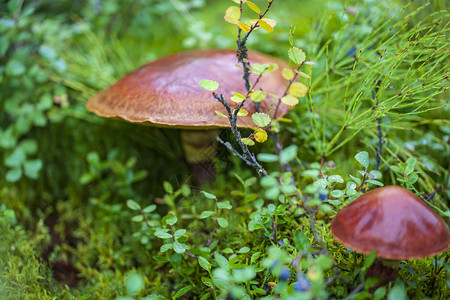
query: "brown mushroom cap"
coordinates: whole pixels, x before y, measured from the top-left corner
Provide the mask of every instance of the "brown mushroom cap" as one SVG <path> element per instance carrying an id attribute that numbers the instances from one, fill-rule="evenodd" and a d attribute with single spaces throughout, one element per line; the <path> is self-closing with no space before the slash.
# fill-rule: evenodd
<path id="1" fill-rule="evenodd" d="M 130 73 L 108 88 L 94 95 L 86 104 L 87 109 L 101 116 L 110 118 L 119 117 L 131 122 L 143 122 L 161 126 L 175 126 L 179 128 L 200 129 L 222 127 L 229 127 L 229 120 L 216 114 L 216 110 L 226 115 L 226 111 L 222 104 L 212 97 L 211 92 L 204 90 L 199 86 L 199 82 L 204 79 L 216 80 L 221 85 L 216 93 L 222 93 L 232 108 L 238 105 L 230 100 L 231 90 L 246 95 L 242 69 L 237 66 L 237 60 L 235 50 L 195 50 L 197 51 L 184 52 L 165 57 L 149 63 Z M 286 87 L 286 81 L 282 76 L 281 69 L 289 67 L 286 63 L 275 58 L 253 51 L 249 51 L 249 62 L 254 63 L 276 63 L 280 67 L 275 71 L 264 75 L 254 89 L 258 90 L 261 86 L 268 95 L 273 94 L 281 97 Z M 248 99 L 243 108 L 249 112 L 248 117 L 239 117 L 238 127 L 256 127 L 249 116 L 256 111 L 253 103 Z M 270 95 L 261 104 L 262 112 L 268 113 L 272 105 Z M 287 105 L 281 104 L 279 110 L 278 117 L 287 113 L 288 109 Z M 253 73 L 250 77 L 252 84 L 257 78 Z"/>
<path id="2" fill-rule="evenodd" d="M 376 189 L 363 195 L 342 209 L 336 216 L 331 225 L 331 231 L 333 235 L 341 244 L 358 252 L 367 254 L 376 249 L 378 257 L 393 260 L 401 260 L 418 259 L 439 254 L 447 249 L 450 245 L 450 230 L 441 218 L 435 213 L 419 198 L 409 191 L 398 186 L 389 186 Z"/>

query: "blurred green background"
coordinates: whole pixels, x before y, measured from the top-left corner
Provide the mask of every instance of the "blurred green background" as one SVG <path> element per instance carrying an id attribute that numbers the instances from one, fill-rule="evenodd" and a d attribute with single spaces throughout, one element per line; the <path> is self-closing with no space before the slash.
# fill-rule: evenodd
<path id="1" fill-rule="evenodd" d="M 0 288 L 10 297 L 20 299 L 38 299 L 61 295 L 65 283 L 78 295 L 86 293 L 105 299 L 126 294 L 125 274 L 135 268 L 147 275 L 146 285 L 159 291 L 166 289 L 169 281 L 178 282 L 172 272 L 167 279 L 155 272 L 151 253 L 158 249 L 136 236 L 137 226 L 130 221 L 133 213 L 126 209 L 125 201 L 131 198 L 142 204 L 156 203 L 165 192 L 162 182 L 167 181 L 177 188 L 190 183 L 190 170 L 184 158 L 177 130 L 145 127 L 115 120 L 105 120 L 86 111 L 84 104 L 90 96 L 146 62 L 177 52 L 201 48 L 235 48 L 236 27 L 224 21 L 223 14 L 233 1 L 179 0 L 85 0 L 81 1 L 15 0 L 0 3 L 0 219 L 2 240 L 0 244 Z M 414 190 L 428 197 L 435 192 L 429 204 L 448 219 L 449 203 L 449 147 L 450 135 L 448 99 L 448 14 L 446 1 L 324 1 L 286 0 L 275 2 L 268 16 L 278 22 L 273 34 L 260 30 L 248 41 L 248 47 L 287 60 L 289 27 L 295 26 L 295 44 L 306 52 L 308 59 L 316 62 L 310 84 L 312 97 L 301 102 L 289 116 L 294 122 L 283 127 L 282 142 L 301 146 L 298 171 L 308 169 L 323 157 L 338 164 L 335 172 L 344 175 L 356 169 L 353 155 L 362 150 L 369 151 L 373 162 L 378 141 L 376 123 L 365 124 L 363 119 L 376 120 L 376 112 L 362 115 L 371 105 L 371 94 L 378 79 L 388 75 L 393 77 L 383 83 L 384 101 L 380 108 L 393 107 L 381 113 L 387 141 L 382 171 L 385 184 L 399 183 L 389 166 L 417 157 L 419 178 Z M 231 174 L 238 173 L 244 179 L 255 175 L 234 157 L 228 156 L 227 161 L 216 161 L 217 167 L 223 170 L 212 189 L 218 194 L 227 195 L 240 183 Z M 354 112 L 364 117 L 349 126 L 350 132 L 339 133 L 347 111 L 341 106 L 344 98 L 350 99 L 359 92 L 364 100 Z M 412 98 L 400 104 L 394 102 L 395 96 L 408 90 Z M 273 152 L 270 142 L 256 149 L 262 152 Z M 200 207 L 208 207 L 197 196 L 190 200 Z M 299 183 L 306 184 L 310 179 L 298 176 Z M 162 216 L 170 208 L 162 207 L 157 209 Z M 386 64 L 378 64 L 384 50 Z M 255 0 L 256 4 L 265 7 L 266 0 Z M 318 119 L 311 118 L 312 107 Z M 353 67 L 358 55 L 358 68 Z M 248 15 L 252 12 L 246 8 L 243 12 Z M 164 270 L 164 263 L 157 266 Z"/>

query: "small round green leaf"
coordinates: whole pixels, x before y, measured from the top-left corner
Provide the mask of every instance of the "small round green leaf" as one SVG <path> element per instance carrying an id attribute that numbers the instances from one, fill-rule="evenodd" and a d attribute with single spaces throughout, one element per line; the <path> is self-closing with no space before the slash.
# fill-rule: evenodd
<path id="1" fill-rule="evenodd" d="M 141 208 L 139 204 L 135 201 L 131 199 L 128 199 L 126 203 L 129 208 L 133 210 L 140 210 Z"/>
<path id="2" fill-rule="evenodd" d="M 265 127 L 270 124 L 271 120 L 270 116 L 264 113 L 255 113 L 252 115 L 252 119 L 256 126 L 257 125 L 259 127 Z"/>
<path id="3" fill-rule="evenodd" d="M 184 287 L 177 291 L 173 298 L 174 299 L 176 299 L 184 295 L 191 290 L 193 286 L 191 285 L 187 285 L 189 286 Z"/>
<path id="4" fill-rule="evenodd" d="M 229 224 L 227 220 L 223 218 L 218 218 L 217 220 L 220 227 L 224 228 L 228 226 Z"/>
<path id="5" fill-rule="evenodd" d="M 252 139 L 246 138 L 241 138 L 241 142 L 246 145 L 248 146 L 252 146 L 256 144 L 255 143 Z"/>
<path id="6" fill-rule="evenodd" d="M 154 235 L 159 238 L 164 239 L 172 238 L 172 235 L 167 232 L 166 231 L 165 229 L 162 229 L 155 231 Z"/>
<path id="7" fill-rule="evenodd" d="M 243 254 L 247 253 L 251 250 L 250 248 L 245 246 L 246 247 L 243 247 L 236 252 Z"/>
<path id="8" fill-rule="evenodd" d="M 209 91 L 213 91 L 217 90 L 219 86 L 218 82 L 211 80 L 205 79 L 200 82 L 200 86 L 204 89 Z"/>
<path id="9" fill-rule="evenodd" d="M 143 220 L 143 216 L 141 215 L 137 215 L 131 218 L 133 219 L 130 219 L 134 222 L 142 222 Z"/>
<path id="10" fill-rule="evenodd" d="M 133 273 L 126 279 L 126 283 L 125 283 L 128 294 L 129 295 L 136 295 L 140 293 L 145 287 L 145 283 L 143 278 L 140 274 L 136 273 Z"/>
<path id="11" fill-rule="evenodd" d="M 257 155 L 258 160 L 264 162 L 277 162 L 278 160 L 278 156 L 274 154 L 265 153 L 261 153 Z"/>
<path id="12" fill-rule="evenodd" d="M 25 73 L 26 69 L 26 68 L 22 62 L 18 60 L 14 59 L 12 59 L 8 61 L 8 62 L 5 69 L 5 73 L 9 76 L 19 76 Z"/>
<path id="13" fill-rule="evenodd" d="M 184 246 L 180 243 L 177 241 L 176 240 L 173 244 L 173 249 L 176 253 L 181 254 L 183 254 L 186 250 Z"/>
<path id="14" fill-rule="evenodd" d="M 156 205 L 154 204 L 152 204 L 148 206 L 143 209 L 144 214 L 145 213 L 150 213 L 152 212 L 156 209 Z"/>
<path id="15" fill-rule="evenodd" d="M 276 186 L 278 182 L 277 179 L 271 176 L 265 176 L 261 178 L 260 182 L 261 186 L 267 188 L 271 187 Z"/>
<path id="16" fill-rule="evenodd" d="M 408 298 L 406 293 L 405 288 L 403 283 L 398 281 L 399 282 L 396 282 L 395 286 L 391 288 L 391 289 L 387 296 L 387 300 L 407 300 Z"/>
<path id="17" fill-rule="evenodd" d="M 160 247 L 160 252 L 166 252 L 168 250 L 173 248 L 173 244 L 171 243 L 167 244 L 165 244 Z"/>
<path id="18" fill-rule="evenodd" d="M 344 194 L 345 193 L 341 190 L 334 190 L 330 192 L 330 195 L 335 198 L 339 198 L 343 196 Z"/>
<path id="19" fill-rule="evenodd" d="M 217 203 L 217 207 L 220 209 L 232 209 L 232 207 L 230 203 L 230 201 L 226 200 L 228 201 L 222 201 Z"/>
<path id="20" fill-rule="evenodd" d="M 266 74 L 275 70 L 278 69 L 278 65 L 276 64 L 260 64 L 254 63 L 253 65 L 252 63 L 251 69 L 254 74 Z"/>
<path id="21" fill-rule="evenodd" d="M 4 162 L 7 167 L 18 167 L 21 165 L 22 165 L 26 158 L 25 152 L 23 151 L 21 147 L 17 147 L 12 153 L 5 158 Z"/>
<path id="22" fill-rule="evenodd" d="M 281 151 L 280 154 L 280 163 L 283 164 L 292 161 L 297 155 L 298 147 L 295 145 L 291 145 Z"/>
<path id="23" fill-rule="evenodd" d="M 6 181 L 11 182 L 17 182 L 22 176 L 22 169 L 19 167 L 17 167 L 10 170 L 6 173 Z"/>
<path id="24" fill-rule="evenodd" d="M 37 179 L 39 175 L 39 171 L 40 171 L 43 165 L 42 161 L 39 159 L 32 159 L 34 160 L 29 160 L 25 161 L 24 166 L 24 172 L 26 176 L 32 179 Z"/>
<path id="25" fill-rule="evenodd" d="M 177 223 L 178 219 L 176 216 L 172 215 L 168 216 L 166 220 L 166 224 L 171 225 L 173 225 Z"/>
<path id="26" fill-rule="evenodd" d="M 368 152 L 364 151 L 360 152 L 355 155 L 355 159 L 362 165 L 367 169 L 369 166 L 369 156 Z"/>
<path id="27" fill-rule="evenodd" d="M 207 199 L 211 199 L 212 200 L 216 199 L 216 196 L 212 194 L 205 191 L 201 191 L 201 192 Z"/>
<path id="28" fill-rule="evenodd" d="M 174 233 L 174 235 L 175 239 L 179 239 L 181 237 L 185 234 L 187 230 L 185 229 L 180 229 L 178 230 Z"/>
<path id="29" fill-rule="evenodd" d="M 203 211 L 200 216 L 200 220 L 201 219 L 207 218 L 214 214 L 214 211 Z"/>
<path id="30" fill-rule="evenodd" d="M 339 175 L 332 175 L 327 177 L 328 182 L 332 183 L 333 182 L 343 183 L 344 182 L 343 178 Z"/>
<path id="31" fill-rule="evenodd" d="M 208 262 L 208 260 L 201 256 L 199 256 L 198 259 L 200 266 L 207 271 L 210 271 L 211 267 L 211 263 Z"/>
<path id="32" fill-rule="evenodd" d="M 299 65 L 305 60 L 306 56 L 304 52 L 300 49 L 296 47 L 291 47 L 293 48 L 289 49 L 288 54 L 289 58 L 296 64 Z"/>

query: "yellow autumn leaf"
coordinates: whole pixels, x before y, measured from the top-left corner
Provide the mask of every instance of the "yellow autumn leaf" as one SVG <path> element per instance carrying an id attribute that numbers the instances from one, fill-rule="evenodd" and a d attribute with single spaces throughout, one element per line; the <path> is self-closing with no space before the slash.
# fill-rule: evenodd
<path id="1" fill-rule="evenodd" d="M 250 92 L 250 97 L 253 102 L 259 102 L 263 101 L 266 97 L 267 96 L 266 93 L 260 90 L 258 90 L 251 93 Z"/>
<path id="2" fill-rule="evenodd" d="M 231 98 L 230 96 L 230 100 L 231 100 L 236 103 L 240 103 L 243 102 L 244 99 L 241 98 L 236 96 L 232 96 Z"/>
<path id="3" fill-rule="evenodd" d="M 257 5 L 252 2 L 248 1 L 246 1 L 246 3 L 250 9 L 259 14 L 261 13 L 261 11 Z"/>
<path id="4" fill-rule="evenodd" d="M 254 134 L 254 139 L 259 143 L 263 143 L 267 140 L 268 136 L 267 132 L 266 131 L 261 129 L 257 129 Z"/>
<path id="5" fill-rule="evenodd" d="M 262 18 L 261 20 L 263 21 L 273 28 L 274 27 L 276 26 L 277 22 L 275 20 L 267 18 Z"/>
<path id="6" fill-rule="evenodd" d="M 242 108 L 241 108 L 237 114 L 237 116 L 246 116 L 248 115 L 248 111 Z M 236 110 L 233 110 L 233 115 L 235 111 Z"/>
<path id="7" fill-rule="evenodd" d="M 277 119 L 281 122 L 288 123 L 292 123 L 292 120 L 291 119 L 280 117 L 282 118 Z"/>
<path id="8" fill-rule="evenodd" d="M 289 94 L 281 98 L 281 102 L 289 106 L 295 106 L 299 101 L 298 97 L 293 97 L 295 96 Z"/>
<path id="9" fill-rule="evenodd" d="M 246 32 L 246 33 L 250 31 L 250 26 L 248 24 L 241 22 L 238 21 L 236 24 L 245 32 Z"/>
<path id="10" fill-rule="evenodd" d="M 238 103 L 243 102 L 246 98 L 245 96 L 237 92 L 230 92 L 234 95 L 233 96 L 229 98 L 234 102 Z"/>
<path id="11" fill-rule="evenodd" d="M 222 117 L 227 118 L 229 118 L 227 116 L 222 113 L 218 111 L 215 111 L 216 114 Z"/>
<path id="12" fill-rule="evenodd" d="M 241 93 L 232 91 L 231 93 L 235 96 L 236 96 L 242 99 L 243 100 L 247 99 L 245 98 L 247 97 L 242 94 Z"/>
<path id="13" fill-rule="evenodd" d="M 258 19 L 258 23 L 260 27 L 269 32 L 272 32 L 273 30 L 273 29 L 269 24 L 264 21 L 265 20 L 260 19 L 259 21 Z"/>
<path id="14" fill-rule="evenodd" d="M 235 6 L 230 6 L 226 11 L 224 18 L 227 22 L 234 24 L 237 24 L 241 16 L 241 15 L 239 7 Z"/>
<path id="15" fill-rule="evenodd" d="M 302 97 L 306 95 L 307 91 L 307 86 L 299 82 L 294 82 L 289 89 L 289 93 L 294 96 L 297 97 Z"/>
<path id="16" fill-rule="evenodd" d="M 284 68 L 282 72 L 282 75 L 285 79 L 290 80 L 294 77 L 294 74 L 292 70 L 285 68 Z"/>

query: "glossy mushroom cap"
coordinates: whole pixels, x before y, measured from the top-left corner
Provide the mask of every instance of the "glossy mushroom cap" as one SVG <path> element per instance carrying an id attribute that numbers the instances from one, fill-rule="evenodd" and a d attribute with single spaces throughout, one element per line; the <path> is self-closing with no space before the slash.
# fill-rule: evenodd
<path id="1" fill-rule="evenodd" d="M 246 95 L 242 69 L 237 66 L 237 60 L 235 50 L 195 50 L 197 51 L 184 52 L 165 57 L 144 65 L 121 79 L 113 85 L 93 96 L 86 104 L 87 109 L 101 116 L 110 118 L 119 117 L 131 122 L 137 122 L 148 123 L 161 126 L 174 126 L 178 128 L 201 129 L 223 127 L 229 127 L 229 120 L 216 114 L 215 110 L 226 114 L 225 107 L 211 96 L 211 92 L 204 90 L 199 86 L 199 82 L 205 78 L 219 82 L 220 86 L 216 93 L 222 93 L 232 108 L 238 105 L 229 99 L 232 90 Z M 282 76 L 282 69 L 289 67 L 286 63 L 275 58 L 253 51 L 249 51 L 249 62 L 254 63 L 276 63 L 280 67 L 275 71 L 264 75 L 254 89 L 263 88 L 267 95 L 274 94 L 281 97 L 286 87 L 286 81 Z M 249 99 L 244 107 L 250 114 L 246 117 L 239 117 L 238 127 L 256 127 L 249 116 L 257 110 Z M 271 96 L 261 102 L 262 112 L 268 113 L 271 107 Z M 279 109 L 278 118 L 287 113 L 288 109 L 287 105 L 281 104 Z M 252 84 L 257 79 L 253 73 L 250 77 Z"/>
<path id="2" fill-rule="evenodd" d="M 409 191 L 398 186 L 389 186 L 376 189 L 361 196 L 338 213 L 331 224 L 331 231 L 333 235 L 341 244 L 358 252 L 367 254 L 376 249 L 378 257 L 392 260 L 401 260 L 418 259 L 439 254 L 447 249 L 450 245 L 450 230 L 441 218 L 435 213 L 419 198 Z"/>

